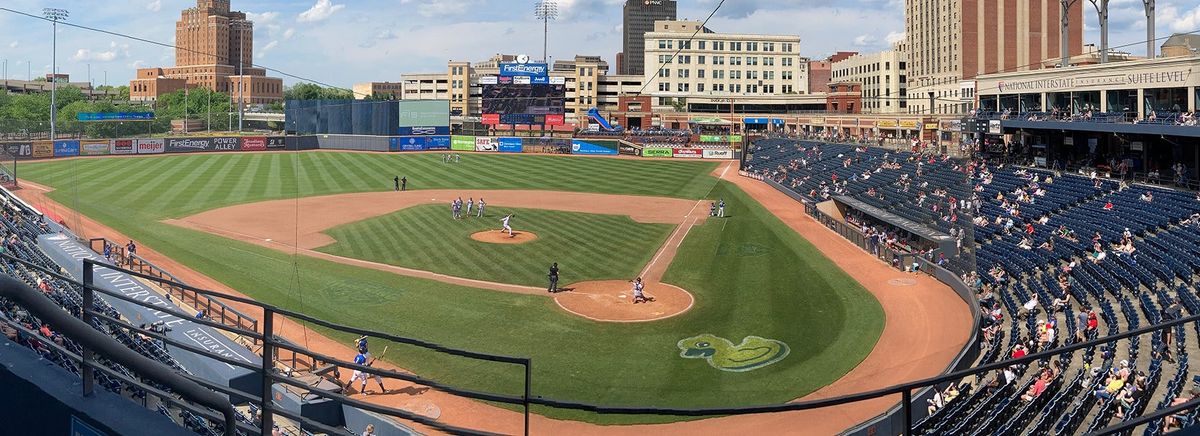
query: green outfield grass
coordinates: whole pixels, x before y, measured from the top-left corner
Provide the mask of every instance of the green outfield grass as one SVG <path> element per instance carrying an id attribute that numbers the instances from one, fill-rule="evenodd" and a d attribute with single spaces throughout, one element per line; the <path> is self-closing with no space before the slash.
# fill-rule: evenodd
<path id="1" fill-rule="evenodd" d="M 533 393 L 544 397 L 609 405 L 705 407 L 776 403 L 791 400 L 831 383 L 859 363 L 870 351 L 883 326 L 883 314 L 875 299 L 804 240 L 734 186 L 707 175 L 714 167 L 706 163 L 556 157 L 466 155 L 458 168 L 441 164 L 437 155 L 295 153 L 89 159 L 21 165 L 20 176 L 58 188 L 50 196 L 201 272 L 259 300 L 339 323 L 415 337 L 453 347 L 533 358 Z M 685 287 L 697 297 L 691 311 L 668 320 L 635 324 L 597 323 L 567 314 L 546 297 L 488 291 L 405 277 L 280 252 L 166 224 L 159 221 L 236 203 L 294 196 L 390 189 L 390 175 L 405 168 L 414 188 L 536 188 L 697 198 L 725 198 L 731 218 L 711 220 L 690 231 L 664 281 Z M 518 395 L 522 392 L 522 371 L 512 366 L 468 360 L 395 345 L 386 358 L 417 373 L 457 387 Z M 717 371 L 702 359 L 681 359 L 677 341 L 707 332 L 737 342 L 750 334 L 786 342 L 792 353 L 775 364 L 748 372 Z M 683 418 L 592 415 L 561 410 L 538 410 L 550 416 L 607 423 L 653 422 Z M 349 344 L 350 336 L 331 332 Z"/>
<path id="2" fill-rule="evenodd" d="M 338 242 L 318 249 L 326 253 L 475 279 L 522 285 L 546 286 L 548 266 L 554 262 L 560 263 L 561 285 L 588 280 L 611 279 L 629 279 L 636 276 L 673 229 L 673 225 L 637 223 L 627 216 L 601 215 L 544 210 L 489 207 L 485 218 L 451 219 L 447 206 L 440 205 L 422 205 L 401 210 L 394 213 L 336 227 L 325 232 Z M 480 242 L 469 238 L 472 233 L 488 230 L 495 231 L 500 227 L 499 218 L 508 213 L 515 213 L 513 224 L 516 229 L 537 234 L 537 239 L 521 245 L 506 245 Z"/>

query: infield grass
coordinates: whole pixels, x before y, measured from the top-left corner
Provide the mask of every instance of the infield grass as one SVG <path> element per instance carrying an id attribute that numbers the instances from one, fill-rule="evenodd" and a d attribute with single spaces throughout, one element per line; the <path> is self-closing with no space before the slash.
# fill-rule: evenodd
<path id="1" fill-rule="evenodd" d="M 603 215 L 544 210 L 489 207 L 484 218 L 451 219 L 447 207 L 442 205 L 423 205 L 403 209 L 394 213 L 336 227 L 325 232 L 338 241 L 317 250 L 331 254 L 481 280 L 532 286 L 546 286 L 549 264 L 559 262 L 562 286 L 579 281 L 609 279 L 629 279 L 636 276 L 675 227 L 668 224 L 648 224 L 635 222 L 627 216 Z M 539 236 L 535 240 L 519 245 L 494 244 L 472 240 L 470 234 L 482 231 L 498 231 L 500 217 L 508 213 L 515 213 L 513 224 L 518 231 L 529 231 Z"/>
<path id="2" fill-rule="evenodd" d="M 731 184 L 706 175 L 714 166 L 705 163 L 531 156 L 466 155 L 459 167 L 441 164 L 437 155 L 319 153 L 204 155 L 149 158 L 112 158 L 21 164 L 21 176 L 57 188 L 51 197 L 132 237 L 150 247 L 259 300 L 338 323 L 387 332 L 481 352 L 532 357 L 534 395 L 605 405 L 704 407 L 769 404 L 792 400 L 833 382 L 860 362 L 869 352 L 883 328 L 883 312 L 872 296 L 788 227 Z M 293 196 L 390 189 L 390 174 L 407 169 L 412 188 L 544 189 L 725 199 L 731 218 L 710 220 L 691 230 L 664 280 L 690 290 L 697 304 L 685 314 L 657 322 L 629 324 L 592 322 L 563 312 L 548 297 L 495 292 L 406 277 L 281 252 L 161 223 L 165 219 L 238 203 Z M 426 377 L 461 388 L 515 395 L 522 393 L 522 371 L 518 367 L 448 356 L 415 347 L 393 345 L 386 359 Z M 720 372 L 701 359 L 681 359 L 678 340 L 707 332 L 737 342 L 750 335 L 784 341 L 792 353 L 775 364 L 747 372 Z M 686 419 L 677 417 L 598 416 L 580 412 L 537 409 L 548 416 L 614 424 Z M 349 344 L 353 338 L 339 332 L 330 335 Z"/>

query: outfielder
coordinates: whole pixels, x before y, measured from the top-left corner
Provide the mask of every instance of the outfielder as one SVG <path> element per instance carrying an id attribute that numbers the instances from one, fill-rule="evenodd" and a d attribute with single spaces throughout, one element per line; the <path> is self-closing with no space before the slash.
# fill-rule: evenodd
<path id="1" fill-rule="evenodd" d="M 486 204 L 482 196 L 479 202 L 478 201 L 477 217 L 483 217 L 485 213 L 485 208 Z"/>
<path id="2" fill-rule="evenodd" d="M 367 394 L 365 390 L 368 378 L 374 378 L 379 385 L 381 393 L 386 393 L 386 389 L 382 381 L 382 377 L 377 374 L 368 374 L 360 370 L 356 369 L 353 373 L 348 386 L 352 386 L 355 381 L 361 379 L 362 381 L 359 391 L 360 393 Z M 368 362 L 368 355 L 370 354 L 365 351 L 360 351 L 360 353 L 355 356 L 354 363 L 363 366 L 372 366 L 376 359 L 372 357 Z"/>
<path id="3" fill-rule="evenodd" d="M 470 197 L 466 204 L 466 212 L 465 216 L 468 217 L 471 215 L 474 202 L 473 197 Z"/>
<path id="4" fill-rule="evenodd" d="M 717 216 L 720 217 L 724 217 L 725 215 L 725 202 L 721 198 L 718 203 L 718 209 Z"/>
<path id="5" fill-rule="evenodd" d="M 500 232 L 505 232 L 506 230 L 510 237 L 514 237 L 512 229 L 510 225 L 510 220 L 515 214 L 509 214 L 504 216 L 501 220 L 503 226 Z"/>

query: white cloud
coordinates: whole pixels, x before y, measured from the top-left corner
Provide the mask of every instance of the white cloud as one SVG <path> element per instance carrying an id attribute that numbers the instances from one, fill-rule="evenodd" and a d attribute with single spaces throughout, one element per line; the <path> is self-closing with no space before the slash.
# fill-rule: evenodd
<path id="1" fill-rule="evenodd" d="M 145 8 L 149 11 L 155 12 L 159 12 L 161 10 L 162 4 L 161 0 L 154 0 L 146 4 Z"/>
<path id="2" fill-rule="evenodd" d="M 259 13 L 247 12 L 246 14 L 247 20 L 251 21 L 258 24 L 263 25 L 269 24 L 275 22 L 279 15 L 279 12 L 269 12 Z"/>
<path id="3" fill-rule="evenodd" d="M 117 53 L 113 50 L 98 52 L 94 52 L 88 49 L 78 49 L 71 59 L 77 61 L 87 61 L 106 62 L 114 60 L 117 58 Z"/>
<path id="4" fill-rule="evenodd" d="M 853 44 L 857 46 L 867 46 L 874 45 L 876 41 L 875 36 L 863 34 L 865 35 L 860 35 L 854 38 Z"/>
<path id="5" fill-rule="evenodd" d="M 1171 30 L 1177 32 L 1193 32 L 1200 28 L 1200 6 L 1197 6 L 1192 9 L 1181 14 L 1174 8 L 1166 8 L 1163 15 Z"/>
<path id="6" fill-rule="evenodd" d="M 141 60 L 134 60 L 134 61 L 127 64 L 127 67 L 131 69 L 135 69 L 143 68 L 147 67 L 147 63 L 145 61 Z"/>
<path id="7" fill-rule="evenodd" d="M 283 40 L 287 40 L 291 39 L 294 35 L 295 33 L 295 29 L 293 28 L 289 28 L 284 31 L 283 36 Z"/>
<path id="8" fill-rule="evenodd" d="M 277 47 L 279 42 L 276 40 L 272 40 L 259 49 L 258 48 L 256 57 L 260 59 L 264 57 L 267 53 L 269 51 Z"/>
<path id="9" fill-rule="evenodd" d="M 19 42 L 15 41 L 13 41 L 8 44 L 8 47 L 12 48 L 16 48 L 19 46 Z"/>
<path id="10" fill-rule="evenodd" d="M 897 32 L 893 31 L 888 33 L 885 37 L 885 41 L 890 44 L 894 44 L 903 41 L 906 37 L 906 32 Z"/>
<path id="11" fill-rule="evenodd" d="M 322 21 L 328 18 L 338 11 L 345 8 L 345 4 L 334 4 L 329 0 L 317 0 L 317 2 L 308 10 L 299 14 L 297 21 L 302 22 L 317 22 Z"/>

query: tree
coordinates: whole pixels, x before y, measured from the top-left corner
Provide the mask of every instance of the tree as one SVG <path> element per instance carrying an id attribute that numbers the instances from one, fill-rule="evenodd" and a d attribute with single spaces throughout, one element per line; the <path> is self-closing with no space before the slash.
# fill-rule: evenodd
<path id="1" fill-rule="evenodd" d="M 353 95 L 352 91 L 346 89 L 330 87 L 323 87 L 319 85 L 308 83 L 299 83 L 285 89 L 284 96 L 284 100 L 342 100 L 353 99 Z"/>

